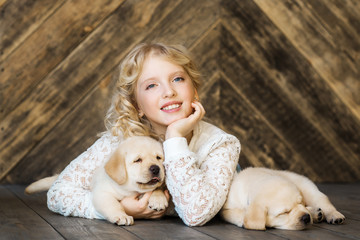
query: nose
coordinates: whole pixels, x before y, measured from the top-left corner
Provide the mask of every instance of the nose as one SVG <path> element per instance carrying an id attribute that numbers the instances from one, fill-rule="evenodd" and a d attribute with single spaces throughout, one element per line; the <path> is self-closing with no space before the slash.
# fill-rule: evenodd
<path id="1" fill-rule="evenodd" d="M 301 221 L 306 224 L 310 223 L 311 219 L 309 214 L 305 214 L 301 217 Z"/>
<path id="2" fill-rule="evenodd" d="M 151 165 L 149 169 L 152 174 L 154 175 L 158 175 L 160 170 L 160 167 L 156 165 Z"/>
<path id="3" fill-rule="evenodd" d="M 165 86 L 164 84 L 164 90 L 163 97 L 166 98 L 170 98 L 176 95 L 176 92 L 170 84 L 166 84 Z"/>

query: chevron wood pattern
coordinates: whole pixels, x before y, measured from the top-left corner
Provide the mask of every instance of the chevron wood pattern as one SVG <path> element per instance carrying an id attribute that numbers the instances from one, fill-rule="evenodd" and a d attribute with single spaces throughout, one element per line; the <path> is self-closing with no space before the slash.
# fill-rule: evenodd
<path id="1" fill-rule="evenodd" d="M 114 82 L 111 77 L 112 72 L 129 50 L 138 43 L 146 41 L 158 41 L 183 44 L 190 49 L 198 63 L 203 75 L 203 84 L 200 97 L 205 106 L 207 119 L 239 138 L 242 144 L 242 152 L 239 160 L 241 167 L 260 166 L 290 170 L 303 174 L 318 182 L 351 182 L 360 180 L 360 6 L 357 0 L 283 0 L 273 1 L 251 0 L 126 0 L 58 1 L 2 0 L 0 7 L 0 182 L 5 183 L 28 183 L 36 179 L 59 172 L 73 159 L 87 149 L 97 138 L 97 134 L 104 130 L 103 119 L 110 100 Z"/>

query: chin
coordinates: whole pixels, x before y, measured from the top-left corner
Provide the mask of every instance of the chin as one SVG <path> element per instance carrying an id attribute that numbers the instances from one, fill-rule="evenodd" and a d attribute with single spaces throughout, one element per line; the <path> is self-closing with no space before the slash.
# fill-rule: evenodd
<path id="1" fill-rule="evenodd" d="M 175 116 L 172 118 L 168 118 L 166 122 L 167 127 L 168 126 L 173 123 L 179 120 L 187 118 L 187 117 L 186 115 L 183 115 L 179 116 Z"/>

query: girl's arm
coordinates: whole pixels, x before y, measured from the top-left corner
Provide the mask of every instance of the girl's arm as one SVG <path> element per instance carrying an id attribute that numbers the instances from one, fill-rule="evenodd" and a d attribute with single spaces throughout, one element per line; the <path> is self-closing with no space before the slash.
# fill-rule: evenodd
<path id="1" fill-rule="evenodd" d="M 117 146 L 117 141 L 111 141 L 111 136 L 107 134 L 98 139 L 88 150 L 79 156 L 69 164 L 59 176 L 47 193 L 47 203 L 50 210 L 65 216 L 74 216 L 88 218 L 102 218 L 95 210 L 92 203 L 92 198 L 90 190 L 90 185 L 95 169 L 101 165 L 110 155 Z"/>
<path id="2" fill-rule="evenodd" d="M 204 161 L 198 166 L 195 154 L 189 150 L 186 139 L 184 138 L 170 138 L 164 142 L 165 159 L 164 164 L 166 171 L 166 179 L 167 185 L 175 205 L 177 212 L 184 222 L 186 224 L 190 226 L 199 226 L 203 225 L 214 217 L 222 207 L 226 199 L 238 160 L 240 152 L 240 143 L 234 136 L 228 135 L 224 135 L 217 138 L 217 147 L 212 147 Z"/>

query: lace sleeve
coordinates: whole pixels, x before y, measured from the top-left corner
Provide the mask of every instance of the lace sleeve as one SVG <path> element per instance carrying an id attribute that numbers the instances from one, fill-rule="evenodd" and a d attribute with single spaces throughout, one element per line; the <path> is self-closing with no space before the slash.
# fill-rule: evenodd
<path id="1" fill-rule="evenodd" d="M 240 152 L 240 143 L 235 137 L 230 136 L 225 139 L 216 147 L 210 148 L 204 161 L 200 165 L 196 160 L 196 154 L 189 151 L 180 154 L 171 154 L 165 160 L 164 164 L 167 172 L 166 179 L 167 186 L 172 196 L 175 205 L 175 209 L 186 225 L 193 226 L 199 226 L 203 225 L 214 217 L 224 204 L 233 176 L 238 160 Z M 182 144 L 187 144 L 184 138 L 185 142 L 182 143 L 176 142 L 177 148 Z"/>
<path id="2" fill-rule="evenodd" d="M 102 218 L 95 210 L 92 204 L 91 198 L 90 185 L 94 171 L 98 167 L 106 160 L 116 147 L 117 143 L 111 139 L 111 135 L 104 135 L 99 139 L 85 152 L 79 156 L 68 165 L 59 176 L 47 193 L 47 200 L 48 208 L 52 211 L 67 216 L 74 216 L 92 219 L 93 218 Z"/>

